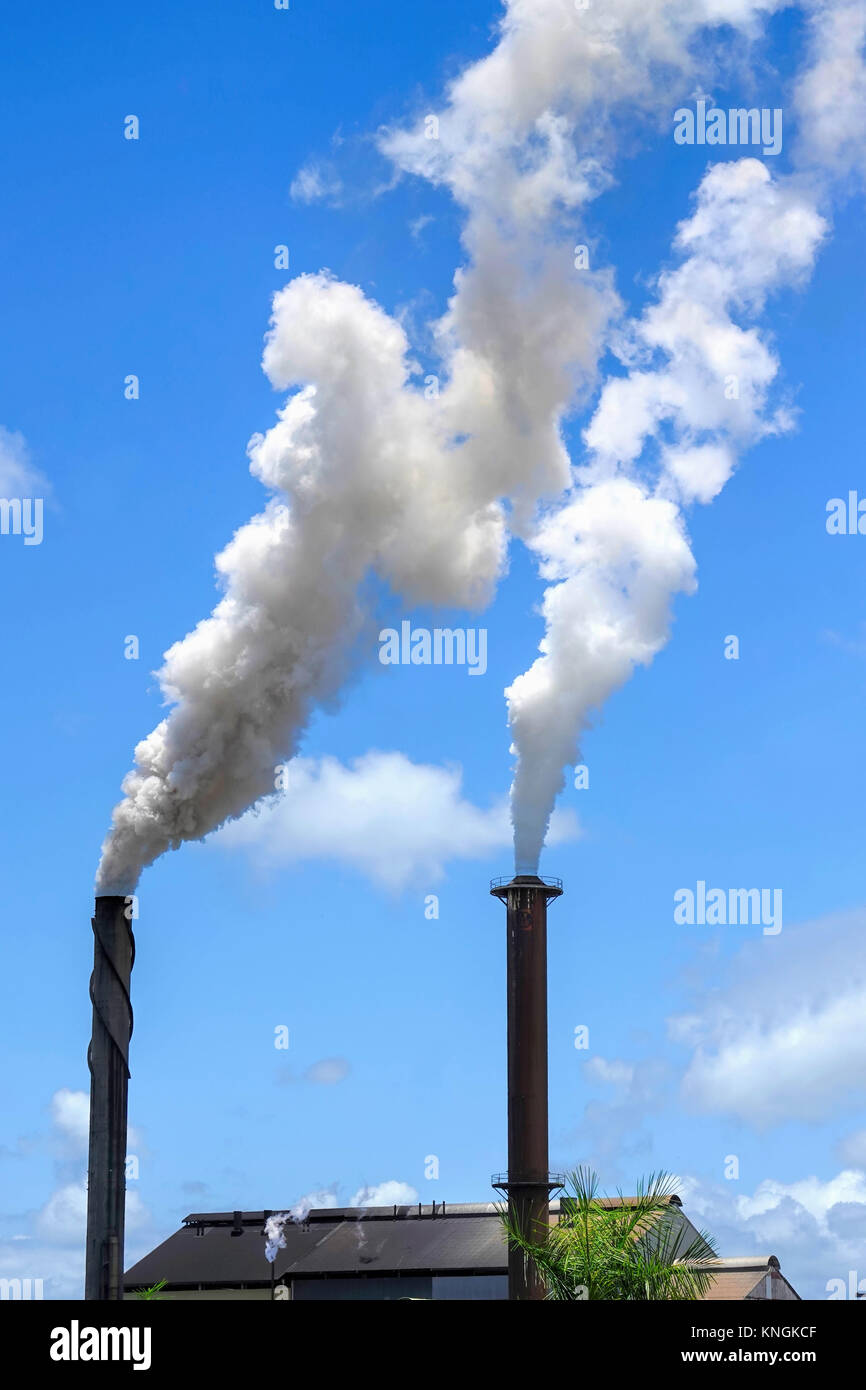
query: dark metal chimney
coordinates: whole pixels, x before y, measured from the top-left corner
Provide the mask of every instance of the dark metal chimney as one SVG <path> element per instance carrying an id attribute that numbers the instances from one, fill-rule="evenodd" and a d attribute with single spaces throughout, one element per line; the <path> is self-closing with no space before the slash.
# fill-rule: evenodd
<path id="1" fill-rule="evenodd" d="M 118 1300 L 123 1298 L 123 1270 L 127 1125 L 128 1053 L 133 1024 L 130 997 L 130 979 L 135 950 L 129 918 L 131 900 L 123 896 L 97 896 L 92 924 L 94 935 L 94 967 L 89 989 L 93 1007 L 92 1037 L 87 1059 L 91 1074 L 85 1293 L 86 1300 Z"/>
<path id="2" fill-rule="evenodd" d="M 548 1128 L 547 927 L 547 901 L 562 895 L 561 880 L 520 874 L 511 880 L 494 880 L 489 891 L 507 906 L 508 1173 L 495 1176 L 493 1184 L 507 1194 L 510 1220 L 536 1242 L 546 1238 L 549 1216 L 549 1197 L 551 1189 L 562 1185 L 549 1174 Z M 518 1251 L 509 1251 L 509 1300 L 536 1300 L 544 1297 L 544 1287 L 535 1267 Z"/>

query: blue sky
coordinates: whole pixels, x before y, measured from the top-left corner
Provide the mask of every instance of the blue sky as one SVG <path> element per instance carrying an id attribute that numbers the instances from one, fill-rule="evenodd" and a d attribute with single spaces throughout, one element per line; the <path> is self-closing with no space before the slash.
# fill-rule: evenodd
<path id="1" fill-rule="evenodd" d="M 86 1089 L 93 872 L 135 746 L 164 715 L 154 672 L 215 602 L 213 557 L 264 501 L 245 446 L 254 431 L 268 431 L 283 398 L 259 367 L 272 296 L 290 278 L 274 267 L 274 246 L 289 246 L 291 276 L 327 268 L 403 321 L 426 367 L 425 325 L 444 312 L 463 248 L 460 213 L 445 188 L 399 178 L 375 145 L 380 127 L 439 109 L 448 80 L 496 46 L 491 0 L 446 0 L 426 11 L 296 0 L 288 14 L 252 4 L 7 8 L 0 143 L 8 215 L 1 222 L 0 422 L 46 498 L 43 544 L 0 536 L 7 633 L 3 688 L 4 1051 L 0 1273 L 44 1278 L 51 1297 L 78 1294 L 81 1260 L 81 1100 Z M 801 1293 L 825 1297 L 825 1281 L 847 1275 L 866 1235 L 861 718 L 865 655 L 863 537 L 828 537 L 826 501 L 859 487 L 864 495 L 862 199 L 853 176 L 842 179 L 821 212 L 833 223 L 806 283 L 781 287 L 757 319 L 781 366 L 774 388 L 796 407 L 796 423 L 750 449 L 712 504 L 686 516 L 698 590 L 675 598 L 672 638 L 595 716 L 582 755 L 590 787 L 567 784 L 560 840 L 541 867 L 562 876 L 567 892 L 550 912 L 550 1155 L 556 1168 L 591 1162 L 604 1186 L 662 1167 L 682 1175 L 686 1211 L 716 1229 L 726 1254 L 773 1250 Z M 333 807 L 333 835 L 312 829 L 266 854 L 229 836 L 185 846 L 144 870 L 133 987 L 130 1119 L 140 1171 L 127 1239 L 127 1263 L 172 1231 L 188 1211 L 285 1206 L 329 1188 L 339 1201 L 388 1181 L 427 1200 L 488 1200 L 490 1174 L 505 1166 L 504 912 L 486 893 L 512 857 L 502 813 L 512 766 L 503 689 L 531 664 L 543 629 L 532 554 L 512 541 L 509 570 L 483 618 L 448 610 L 451 625 L 484 623 L 489 667 L 482 679 L 460 667 L 382 667 L 373 658 L 314 716 L 300 748 L 311 768 L 376 752 L 461 771 L 455 796 L 478 834 L 478 849 L 450 844 L 435 804 L 417 807 L 418 830 L 383 855 L 379 820 Z M 693 80 L 657 122 L 626 128 L 613 161 L 614 182 L 589 204 L 574 236 L 611 270 L 626 316 L 640 316 L 691 212 L 709 151 L 675 146 L 672 106 L 690 103 Z M 770 19 L 749 71 L 722 65 L 719 105 L 787 108 L 791 75 L 804 60 L 803 16 L 787 11 Z M 679 887 L 707 884 L 782 887 L 785 927 L 682 927 L 672 920 Z M 564 427 L 575 458 L 605 380 L 623 371 L 605 342 L 597 376 Z M 737 1062 L 738 1039 L 790 1060 L 803 1084 Z M 289 191 L 300 170 L 317 166 L 332 195 L 306 202 Z M 123 138 L 129 113 L 141 119 L 139 141 Z M 140 400 L 124 398 L 125 377 L 140 377 Z M 140 638 L 140 659 L 124 659 L 124 638 Z M 290 1030 L 287 1053 L 273 1048 L 274 1028 Z M 724 659 L 725 637 L 741 640 L 738 661 Z M 573 1047 L 577 1025 L 588 1025 L 591 1048 Z M 411 610 L 416 623 L 444 621 L 430 608 Z M 425 898 L 439 895 L 439 918 L 425 917 Z M 725 1160 L 739 1157 L 739 1179 L 725 1179 Z"/>

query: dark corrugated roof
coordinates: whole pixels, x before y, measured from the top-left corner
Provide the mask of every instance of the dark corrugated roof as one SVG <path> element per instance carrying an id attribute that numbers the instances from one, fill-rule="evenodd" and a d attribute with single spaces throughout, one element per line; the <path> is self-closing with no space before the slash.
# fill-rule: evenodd
<path id="1" fill-rule="evenodd" d="M 282 1271 L 290 1276 L 355 1273 L 375 1274 L 435 1271 L 439 1273 L 476 1270 L 490 1273 L 507 1271 L 507 1252 L 504 1231 L 498 1219 L 477 1221 L 445 1216 L 435 1218 L 384 1221 L 350 1220 L 333 1224 L 311 1223 L 310 1230 L 322 1234 L 316 1245 L 297 1252 Z"/>
<path id="2" fill-rule="evenodd" d="M 170 1286 L 204 1284 L 213 1285 L 268 1284 L 271 1277 L 271 1267 L 265 1257 L 265 1240 L 261 1219 L 256 1223 L 246 1225 L 242 1235 L 233 1237 L 231 1225 L 204 1226 L 200 1234 L 194 1226 L 184 1226 L 127 1271 L 124 1282 L 127 1289 L 149 1286 L 165 1278 Z M 301 1255 L 304 1244 L 314 1244 L 317 1237 L 299 1226 L 287 1229 L 287 1239 L 296 1255 Z M 281 1250 L 283 1260 L 287 1252 Z"/>
<path id="3" fill-rule="evenodd" d="M 507 1254 L 504 1234 L 495 1204 L 468 1204 L 451 1215 L 432 1215 L 428 1206 L 419 1218 L 416 1207 L 400 1208 L 395 1220 L 393 1207 L 350 1210 L 321 1209 L 310 1213 L 307 1221 L 284 1226 L 285 1248 L 277 1252 L 274 1277 L 349 1273 L 507 1271 Z M 264 1212 L 242 1212 L 243 1234 L 233 1235 L 233 1213 L 191 1214 L 182 1228 L 127 1271 L 123 1282 L 128 1290 L 166 1280 L 170 1286 L 208 1284 L 269 1284 L 272 1268 L 265 1258 Z M 466 1220 L 477 1215 L 487 1220 Z"/>

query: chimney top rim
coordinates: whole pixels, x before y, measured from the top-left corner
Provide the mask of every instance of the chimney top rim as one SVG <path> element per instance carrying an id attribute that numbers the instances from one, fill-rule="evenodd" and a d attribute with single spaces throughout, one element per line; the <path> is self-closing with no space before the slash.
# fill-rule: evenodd
<path id="1" fill-rule="evenodd" d="M 490 884 L 490 894 L 505 899 L 509 888 L 531 888 L 543 889 L 548 898 L 560 896 L 563 892 L 563 884 L 560 877 L 519 874 L 511 877 L 502 876 L 491 879 Z"/>

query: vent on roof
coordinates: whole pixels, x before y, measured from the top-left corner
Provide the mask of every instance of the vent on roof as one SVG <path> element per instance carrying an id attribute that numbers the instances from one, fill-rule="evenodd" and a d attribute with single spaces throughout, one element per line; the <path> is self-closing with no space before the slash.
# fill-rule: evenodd
<path id="1" fill-rule="evenodd" d="M 233 1224 L 231 1232 L 232 1237 L 242 1236 L 244 1231 L 243 1214 L 241 1210 L 235 1210 L 233 1214 Z"/>

